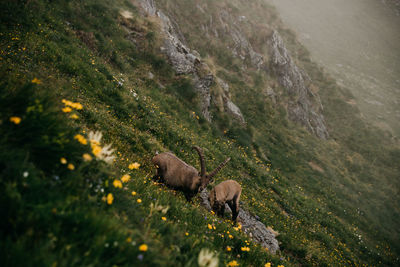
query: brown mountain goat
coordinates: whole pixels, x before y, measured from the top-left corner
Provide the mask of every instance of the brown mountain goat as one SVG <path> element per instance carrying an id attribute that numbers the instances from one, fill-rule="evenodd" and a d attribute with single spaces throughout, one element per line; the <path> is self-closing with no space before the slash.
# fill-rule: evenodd
<path id="1" fill-rule="evenodd" d="M 209 195 L 209 199 L 211 207 L 214 211 L 216 211 L 219 216 L 223 216 L 225 209 L 225 203 L 228 204 L 232 211 L 232 220 L 235 222 L 239 213 L 239 201 L 242 189 L 239 183 L 233 180 L 228 180 L 223 182 L 222 182 L 216 186 L 210 191 Z"/>
<path id="2" fill-rule="evenodd" d="M 200 174 L 197 169 L 183 161 L 170 152 L 164 152 L 153 157 L 152 161 L 157 169 L 156 177 L 169 186 L 183 191 L 187 199 L 189 200 L 197 193 L 205 188 L 213 176 L 217 174 L 221 169 L 231 158 L 228 158 L 209 174 L 206 174 L 204 158 L 202 151 L 199 147 L 195 146 L 193 147 L 198 153 L 200 159 L 201 171 Z"/>

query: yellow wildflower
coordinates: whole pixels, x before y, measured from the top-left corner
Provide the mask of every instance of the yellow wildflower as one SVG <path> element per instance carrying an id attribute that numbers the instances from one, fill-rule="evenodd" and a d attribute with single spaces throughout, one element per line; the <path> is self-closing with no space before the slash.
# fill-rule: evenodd
<path id="1" fill-rule="evenodd" d="M 132 191 L 132 196 L 135 196 L 137 193 L 134 191 Z"/>
<path id="2" fill-rule="evenodd" d="M 60 160 L 60 161 L 62 164 L 66 164 L 67 162 L 67 161 L 63 156 Z"/>
<path id="3" fill-rule="evenodd" d="M 84 161 L 91 161 L 92 159 L 92 158 L 88 153 L 84 153 L 86 154 L 83 154 L 83 157 Z"/>
<path id="4" fill-rule="evenodd" d="M 79 118 L 78 115 L 74 114 L 73 114 L 69 117 L 72 119 L 78 119 Z"/>
<path id="5" fill-rule="evenodd" d="M 72 103 L 71 106 L 72 107 L 78 110 L 84 109 L 83 108 L 83 106 L 79 103 Z"/>
<path id="6" fill-rule="evenodd" d="M 208 224 L 208 229 L 212 230 L 212 228 L 213 228 L 211 224 Z"/>
<path id="7" fill-rule="evenodd" d="M 14 123 L 15 124 L 19 124 L 21 122 L 21 118 L 20 117 L 12 116 L 14 117 L 10 117 L 10 121 Z"/>
<path id="8" fill-rule="evenodd" d="M 234 260 L 232 261 L 227 264 L 227 266 L 232 267 L 234 267 L 239 266 L 239 265 L 236 260 Z"/>
<path id="9" fill-rule="evenodd" d="M 136 162 L 131 164 L 127 167 L 131 170 L 136 169 L 138 169 L 140 166 L 140 164 Z"/>
<path id="10" fill-rule="evenodd" d="M 168 219 L 165 217 L 161 217 L 162 220 L 165 221 Z"/>
<path id="11" fill-rule="evenodd" d="M 276 267 L 284 267 L 284 265 L 279 265 Z"/>
<path id="12" fill-rule="evenodd" d="M 144 252 L 148 250 L 148 246 L 145 244 L 143 244 L 139 246 L 139 250 Z"/>
<path id="13" fill-rule="evenodd" d="M 107 196 L 107 202 L 110 206 L 113 202 L 114 198 L 112 194 L 110 192 Z"/>
<path id="14" fill-rule="evenodd" d="M 67 166 L 68 169 L 70 170 L 74 170 L 75 168 L 76 167 L 72 164 L 70 162 Z"/>
<path id="15" fill-rule="evenodd" d="M 74 136 L 74 140 L 75 139 L 82 144 L 85 145 L 87 144 L 87 140 L 80 134 L 78 134 Z"/>
<path id="16" fill-rule="evenodd" d="M 70 105 L 72 102 L 68 100 L 64 99 L 62 99 L 62 103 L 64 103 L 66 105 Z"/>
<path id="17" fill-rule="evenodd" d="M 127 244 L 128 243 L 132 242 L 132 238 L 130 237 L 129 236 L 126 240 Z"/>
<path id="18" fill-rule="evenodd" d="M 189 236 L 189 233 L 187 232 L 184 234 L 187 236 Z"/>
<path id="19" fill-rule="evenodd" d="M 102 150 L 102 149 L 99 145 L 91 143 L 93 144 L 91 144 L 92 152 L 97 158 L 99 156 Z"/>
<path id="20" fill-rule="evenodd" d="M 90 142 L 92 145 L 100 145 L 100 142 L 97 140 L 91 139 Z"/>
<path id="21" fill-rule="evenodd" d="M 271 263 L 267 263 L 263 266 L 266 267 L 271 267 Z"/>
<path id="22" fill-rule="evenodd" d="M 137 203 L 141 203 L 143 201 L 141 199 L 137 199 Z"/>
<path id="23" fill-rule="evenodd" d="M 128 182 L 131 178 L 131 176 L 127 174 L 126 174 L 122 176 L 121 181 L 124 183 Z"/>
<path id="24" fill-rule="evenodd" d="M 64 107 L 62 110 L 63 112 L 68 113 L 72 111 L 73 110 L 69 107 Z"/>
<path id="25" fill-rule="evenodd" d="M 227 246 L 226 249 L 228 252 L 232 250 L 230 246 Z"/>
<path id="26" fill-rule="evenodd" d="M 248 251 L 246 252 L 250 251 L 250 248 L 248 247 L 241 247 L 242 252 L 243 251 Z"/>
<path id="27" fill-rule="evenodd" d="M 75 109 L 79 110 L 83 109 L 83 106 L 79 103 L 75 103 L 71 101 L 64 99 L 62 99 L 62 103 L 66 104 L 65 105 Z"/>
<path id="28" fill-rule="evenodd" d="M 116 179 L 113 181 L 113 186 L 117 188 L 122 188 L 122 184 L 120 180 Z"/>
<path id="29" fill-rule="evenodd" d="M 31 82 L 35 84 L 41 84 L 41 81 L 35 77 Z"/>
<path id="30" fill-rule="evenodd" d="M 227 236 L 231 239 L 233 239 L 233 236 L 230 234 Z"/>

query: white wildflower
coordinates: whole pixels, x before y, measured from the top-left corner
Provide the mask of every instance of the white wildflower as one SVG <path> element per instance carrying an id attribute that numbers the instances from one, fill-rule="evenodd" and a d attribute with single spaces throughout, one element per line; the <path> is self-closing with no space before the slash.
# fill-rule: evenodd
<path id="1" fill-rule="evenodd" d="M 169 206 L 163 206 L 158 204 L 158 202 L 154 202 L 156 203 L 151 203 L 150 206 L 151 212 L 153 211 L 157 211 L 163 213 L 161 214 L 166 214 L 169 209 Z"/>
<path id="2" fill-rule="evenodd" d="M 99 155 L 98 154 L 98 158 L 104 161 L 109 164 L 111 164 L 115 158 L 114 154 L 113 156 L 114 149 L 111 149 L 111 144 L 107 144 L 109 145 L 104 146 L 101 151 Z"/>
<path id="3" fill-rule="evenodd" d="M 113 156 L 114 149 L 111 148 L 111 144 L 106 145 L 102 147 L 100 145 L 102 137 L 102 133 L 98 131 L 96 132 L 92 132 L 92 131 L 88 134 L 88 138 L 90 142 L 92 150 L 92 152 L 96 157 L 97 159 L 102 160 L 109 164 L 111 164 L 115 158 L 114 154 Z"/>
<path id="4" fill-rule="evenodd" d="M 102 133 L 98 131 L 95 132 L 91 131 L 90 131 L 88 135 L 88 139 L 89 139 L 91 143 L 94 143 L 99 145 L 101 141 L 102 137 Z"/>
<path id="5" fill-rule="evenodd" d="M 219 263 L 219 259 L 216 254 L 208 249 L 204 248 L 200 251 L 198 258 L 198 265 L 201 267 L 217 267 Z"/>

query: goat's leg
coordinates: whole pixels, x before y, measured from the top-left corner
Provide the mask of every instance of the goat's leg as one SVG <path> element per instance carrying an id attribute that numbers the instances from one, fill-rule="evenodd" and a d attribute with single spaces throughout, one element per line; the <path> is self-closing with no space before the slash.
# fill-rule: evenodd
<path id="1" fill-rule="evenodd" d="M 192 203 L 193 202 L 192 200 L 195 194 L 194 192 L 189 191 L 185 191 L 184 194 L 187 201 Z"/>
<path id="2" fill-rule="evenodd" d="M 156 167 L 156 171 L 154 176 L 151 178 L 156 181 L 161 182 L 162 178 L 162 173 L 158 167 Z"/>
<path id="3" fill-rule="evenodd" d="M 217 214 L 218 216 L 222 217 L 224 216 L 225 208 L 224 203 L 220 204 L 222 203 L 218 203 Z"/>
<path id="4" fill-rule="evenodd" d="M 237 196 L 236 198 L 234 198 L 232 202 L 232 206 L 230 206 L 232 211 L 232 221 L 236 222 L 239 212 L 239 200 Z"/>

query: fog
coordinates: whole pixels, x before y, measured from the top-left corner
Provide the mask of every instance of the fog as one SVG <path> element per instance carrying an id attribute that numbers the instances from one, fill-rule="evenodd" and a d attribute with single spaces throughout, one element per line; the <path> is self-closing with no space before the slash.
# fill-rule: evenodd
<path id="1" fill-rule="evenodd" d="M 355 96 L 357 104 L 365 118 L 382 128 L 391 131 L 395 136 L 400 136 L 400 14 L 399 10 L 400 1 L 395 0 L 283 0 L 265 0 L 275 6 L 285 24 L 296 32 L 299 39 L 310 51 L 313 59 L 321 65 L 333 76 L 337 79 L 338 84 L 350 89 Z"/>

